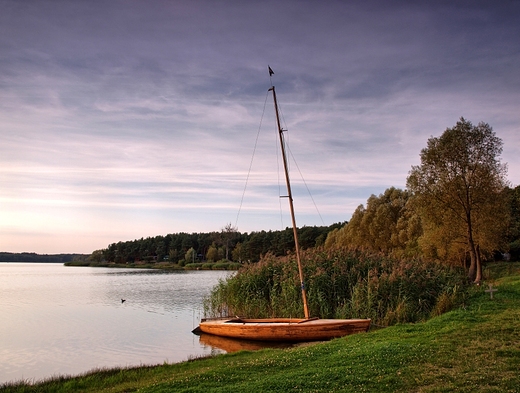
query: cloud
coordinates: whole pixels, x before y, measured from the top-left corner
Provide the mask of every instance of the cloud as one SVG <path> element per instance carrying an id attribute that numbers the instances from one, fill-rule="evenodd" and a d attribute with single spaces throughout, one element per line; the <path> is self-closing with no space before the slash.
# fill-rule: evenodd
<path id="1" fill-rule="evenodd" d="M 0 4 L 0 212 L 1 250 L 59 252 L 63 250 L 88 252 L 116 241 L 181 231 L 213 231 L 236 219 L 255 143 L 256 150 L 239 220 L 240 230 L 279 229 L 290 222 L 280 218 L 279 161 L 267 65 L 271 65 L 292 155 L 297 164 L 291 163 L 299 225 L 322 225 L 305 185 L 312 193 L 326 225 L 348 219 L 358 204 L 391 186 L 404 187 L 410 167 L 419 163 L 419 154 L 430 136 L 437 136 L 463 116 L 475 123 L 487 121 L 504 141 L 503 161 L 508 162 L 511 183 L 520 184 L 520 140 L 519 126 L 520 82 L 519 5 L 515 3 L 442 2 L 417 5 L 407 2 L 261 2 L 156 1 L 151 4 L 137 1 L 81 2 L 26 1 Z"/>

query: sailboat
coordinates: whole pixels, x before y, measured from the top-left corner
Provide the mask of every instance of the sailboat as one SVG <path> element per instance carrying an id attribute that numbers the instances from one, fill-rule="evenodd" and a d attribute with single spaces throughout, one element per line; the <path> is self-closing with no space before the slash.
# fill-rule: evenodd
<path id="1" fill-rule="evenodd" d="M 204 333 L 229 338 L 264 341 L 301 342 L 327 340 L 361 332 L 369 331 L 371 319 L 328 319 L 310 318 L 300 253 L 296 223 L 284 139 L 284 131 L 281 126 L 277 99 L 274 84 L 268 89 L 272 92 L 280 142 L 290 209 L 295 245 L 295 251 L 301 285 L 301 290 L 305 319 L 283 318 L 251 319 L 237 317 L 231 318 L 222 318 L 202 319 L 198 327 L 193 333 Z M 270 76 L 274 73 L 269 66 Z"/>

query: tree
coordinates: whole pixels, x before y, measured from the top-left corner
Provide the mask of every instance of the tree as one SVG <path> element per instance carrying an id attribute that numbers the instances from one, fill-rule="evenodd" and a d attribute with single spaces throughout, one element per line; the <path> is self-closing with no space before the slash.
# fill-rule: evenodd
<path id="1" fill-rule="evenodd" d="M 509 214 L 504 189 L 507 185 L 506 175 L 507 169 L 506 165 L 500 163 L 499 157 L 502 151 L 502 140 L 497 137 L 489 125 L 481 122 L 476 127 L 462 117 L 453 128 L 448 128 L 441 136 L 428 138 L 427 147 L 421 150 L 421 165 L 412 167 L 407 180 L 407 188 L 414 193 L 416 205 L 423 224 L 422 249 L 433 248 L 442 257 L 449 260 L 458 255 L 469 253 L 470 261 L 468 277 L 477 284 L 482 278 L 482 255 L 489 255 L 501 245 L 503 231 L 507 224 Z"/>
<path id="2" fill-rule="evenodd" d="M 87 258 L 90 260 L 94 262 L 98 263 L 102 262 L 103 258 L 103 251 L 101 250 L 96 250 Z"/>
<path id="3" fill-rule="evenodd" d="M 237 229 L 237 228 L 233 226 L 231 225 L 233 224 L 229 223 L 221 230 L 222 243 L 223 243 L 225 247 L 225 257 L 228 261 L 229 259 L 229 255 L 230 243 L 238 236 Z"/>
<path id="4" fill-rule="evenodd" d="M 206 254 L 206 258 L 208 261 L 212 261 L 215 262 L 219 259 L 218 250 L 218 249 L 215 243 L 213 243 L 208 249 L 208 250 Z"/>
<path id="5" fill-rule="evenodd" d="M 186 263 L 190 263 L 195 262 L 196 258 L 196 252 L 194 248 L 192 246 L 185 254 L 185 259 Z"/>
<path id="6" fill-rule="evenodd" d="M 177 263 L 178 261 L 178 252 L 177 250 L 172 248 L 172 249 L 169 250 L 168 257 L 169 261 L 172 262 Z"/>
<path id="7" fill-rule="evenodd" d="M 349 223 L 336 231 L 329 232 L 326 243 L 326 247 L 346 247 L 352 250 L 361 250 L 373 252 L 380 252 L 397 257 L 408 256 L 413 256 L 418 253 L 416 243 L 421 231 L 421 226 L 411 208 L 411 197 L 410 192 L 392 187 L 378 196 L 372 195 L 368 198 L 366 207 L 360 204 L 355 211 Z"/>
<path id="8" fill-rule="evenodd" d="M 243 250 L 242 243 L 238 242 L 232 252 L 232 260 L 235 261 L 239 262 L 243 262 Z"/>

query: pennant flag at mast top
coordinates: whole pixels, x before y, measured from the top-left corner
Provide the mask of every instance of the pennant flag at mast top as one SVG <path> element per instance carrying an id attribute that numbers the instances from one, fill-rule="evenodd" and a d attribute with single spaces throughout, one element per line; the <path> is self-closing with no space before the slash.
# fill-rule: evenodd
<path id="1" fill-rule="evenodd" d="M 270 68 L 272 67 L 268 66 L 269 74 L 271 77 L 274 73 L 274 71 Z"/>

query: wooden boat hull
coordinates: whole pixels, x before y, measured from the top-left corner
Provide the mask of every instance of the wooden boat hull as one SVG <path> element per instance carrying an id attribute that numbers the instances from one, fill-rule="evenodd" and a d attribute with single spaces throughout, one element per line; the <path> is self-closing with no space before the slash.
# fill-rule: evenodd
<path id="1" fill-rule="evenodd" d="M 230 319 L 214 319 L 202 320 L 197 330 L 201 332 L 223 337 L 235 338 L 248 340 L 267 341 L 301 342 L 310 341 L 318 341 L 341 337 L 352 334 L 369 331 L 370 323 L 370 319 L 287 319 L 280 318 L 266 319 L 250 319 L 232 318 Z"/>

